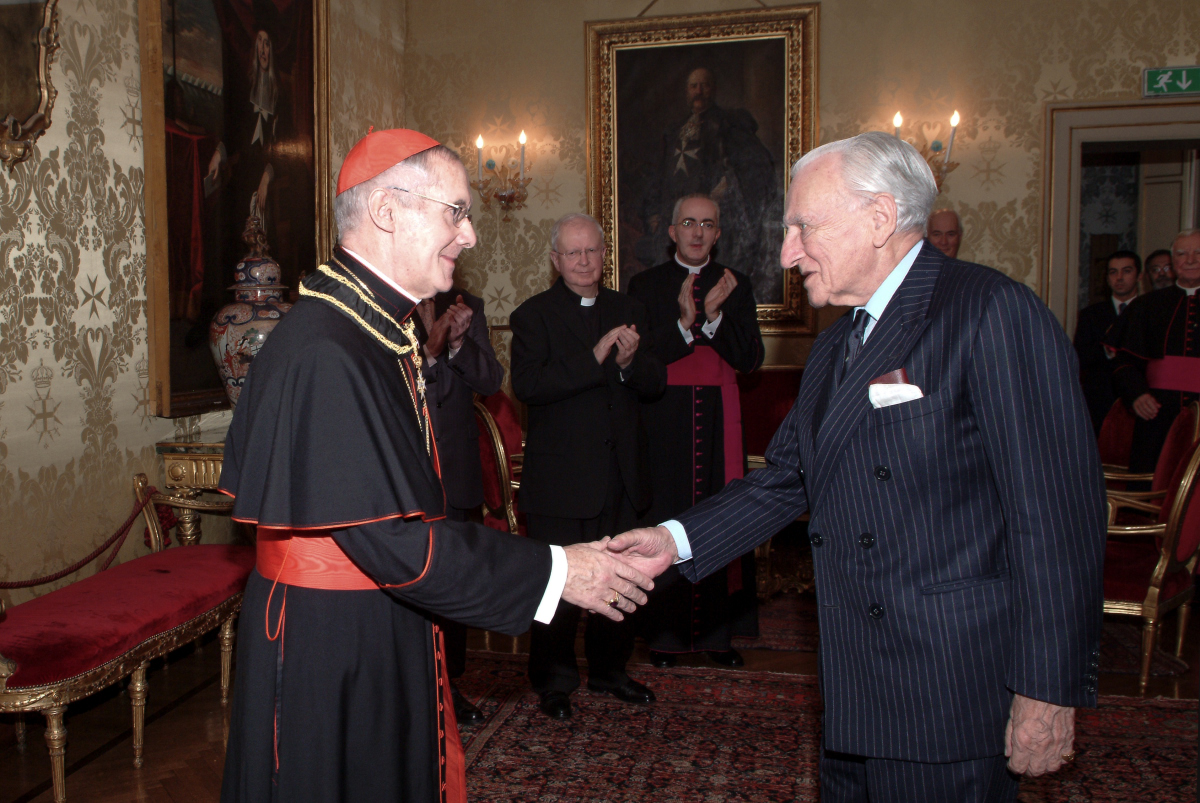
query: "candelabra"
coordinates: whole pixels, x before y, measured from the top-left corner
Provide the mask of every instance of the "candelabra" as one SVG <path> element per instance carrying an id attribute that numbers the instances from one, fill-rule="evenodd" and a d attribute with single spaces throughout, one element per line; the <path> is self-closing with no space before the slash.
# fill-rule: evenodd
<path id="1" fill-rule="evenodd" d="M 951 127 L 949 140 L 945 148 L 940 140 L 936 139 L 929 141 L 924 145 L 919 145 L 911 139 L 905 140 L 917 148 L 931 169 L 939 193 L 947 175 L 959 166 L 958 162 L 949 161 L 957 128 L 960 121 L 960 115 L 956 110 L 950 119 Z M 897 112 L 893 119 L 894 131 L 895 136 L 900 139 L 900 130 L 904 120 L 901 113 Z"/>
<path id="2" fill-rule="evenodd" d="M 525 151 L 526 136 L 523 130 L 519 136 L 520 150 L 519 168 L 515 169 L 511 163 L 498 164 L 494 159 L 482 160 L 483 139 L 481 135 L 476 141 L 478 159 L 477 166 L 477 180 L 471 182 L 471 186 L 478 192 L 484 208 L 490 208 L 491 201 L 495 200 L 504 214 L 502 220 L 506 222 L 511 221 L 511 212 L 524 208 L 528 195 L 528 185 L 532 182 L 532 177 L 526 177 Z M 484 176 L 485 167 L 489 175 Z"/>

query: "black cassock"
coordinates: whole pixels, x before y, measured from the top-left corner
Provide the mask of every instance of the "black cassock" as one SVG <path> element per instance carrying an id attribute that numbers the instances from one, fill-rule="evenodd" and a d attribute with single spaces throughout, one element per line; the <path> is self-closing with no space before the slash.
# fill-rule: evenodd
<path id="1" fill-rule="evenodd" d="M 290 545 L 282 569 L 250 574 L 238 634 L 237 678 L 222 792 L 222 801 L 465 801 L 461 755 L 432 615 L 515 635 L 527 631 L 548 582 L 552 560 L 547 546 L 470 523 L 448 522 L 443 515 L 445 503 L 413 353 L 412 303 L 338 248 L 334 259 L 304 280 L 301 299 L 276 328 L 254 361 L 228 433 L 220 488 L 235 497 L 234 519 L 258 524 L 259 567 L 273 538 Z M 380 586 L 372 590 L 325 590 L 320 568 L 312 585 L 274 583 L 279 571 L 297 570 L 297 557 L 320 538 L 349 566 Z"/>
<path id="2" fill-rule="evenodd" d="M 1153 472 L 1169 428 L 1183 406 L 1198 399 L 1197 393 L 1166 388 L 1176 383 L 1165 378 L 1156 380 L 1153 369 L 1163 357 L 1200 358 L 1200 295 L 1189 295 L 1176 285 L 1136 297 L 1108 331 L 1105 342 L 1117 349 L 1113 362 L 1113 380 L 1117 393 L 1132 410 L 1132 402 L 1149 391 L 1162 406 L 1155 418 L 1147 421 L 1135 416 L 1134 440 L 1130 458 L 1130 471 Z M 1200 385 L 1200 359 L 1182 363 L 1182 372 L 1177 365 L 1175 379 L 1189 379 L 1196 385 Z"/>
<path id="3" fill-rule="evenodd" d="M 726 483 L 725 412 L 721 388 L 714 385 L 680 385 L 671 379 L 682 363 L 702 350 L 712 351 L 732 369 L 745 373 L 761 366 L 764 355 L 752 286 L 744 274 L 733 271 L 738 285 L 722 306 L 723 317 L 712 340 L 702 333 L 704 297 L 722 276 L 726 267 L 711 261 L 703 268 L 692 286 L 697 312 L 690 345 L 680 332 L 678 295 L 689 272 L 674 260 L 640 273 L 630 281 L 628 293 L 646 306 L 650 339 L 654 352 L 668 367 L 669 385 L 661 398 L 642 407 L 652 456 L 653 505 L 641 521 L 649 527 L 673 518 L 722 489 Z M 671 652 L 730 649 L 731 635 L 757 635 L 753 554 L 748 554 L 731 565 L 727 572 L 718 572 L 693 585 L 673 567 L 657 579 L 652 601 L 643 615 L 643 631 L 652 650 Z M 740 438 L 733 459 L 742 465 L 744 460 Z"/>

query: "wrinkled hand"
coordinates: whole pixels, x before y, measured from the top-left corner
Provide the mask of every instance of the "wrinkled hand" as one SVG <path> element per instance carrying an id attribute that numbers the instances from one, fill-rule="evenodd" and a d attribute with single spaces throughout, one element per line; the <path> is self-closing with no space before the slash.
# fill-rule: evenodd
<path id="1" fill-rule="evenodd" d="M 680 308 L 680 324 L 685 331 L 690 329 L 694 324 L 697 313 L 693 294 L 693 290 L 696 274 L 689 273 L 688 277 L 684 280 L 677 300 Z"/>
<path id="2" fill-rule="evenodd" d="M 640 337 L 637 332 L 635 325 L 630 325 L 619 332 L 616 340 L 617 350 L 616 363 L 621 370 L 628 368 L 632 361 L 639 345 Z"/>
<path id="3" fill-rule="evenodd" d="M 606 551 L 604 541 L 591 544 L 580 544 L 564 547 L 568 563 L 568 573 L 562 596 L 563 600 L 616 621 L 622 621 L 625 613 L 633 613 L 638 605 L 644 605 L 648 599 L 642 589 L 649 591 L 655 586 L 649 577 Z"/>
<path id="4" fill-rule="evenodd" d="M 675 562 L 678 557 L 678 552 L 674 539 L 669 530 L 662 526 L 650 528 L 638 528 L 619 535 L 607 543 L 607 549 L 618 556 L 620 560 L 651 577 L 659 575 Z"/>
<path id="5" fill-rule="evenodd" d="M 1145 393 L 1135 399 L 1132 405 L 1134 412 L 1143 419 L 1148 421 L 1154 419 L 1157 415 L 1161 407 L 1161 405 L 1151 393 Z"/>
<path id="6" fill-rule="evenodd" d="M 218 174 L 220 163 L 220 148 L 212 154 L 206 175 L 206 178 L 215 178 Z"/>
<path id="7" fill-rule="evenodd" d="M 1056 771 L 1066 764 L 1063 757 L 1073 753 L 1074 723 L 1074 708 L 1059 706 L 1015 694 L 1005 737 L 1006 748 L 1005 755 L 1009 758 L 1008 767 L 1014 773 L 1035 777 Z"/>
<path id="8" fill-rule="evenodd" d="M 604 363 L 621 332 L 626 327 L 623 325 L 614 328 L 601 337 L 593 350 L 594 355 L 598 363 L 602 365 Z"/>
<path id="9" fill-rule="evenodd" d="M 709 323 L 713 322 L 720 313 L 722 305 L 737 285 L 737 280 L 729 269 L 725 269 L 723 276 L 706 295 L 704 301 L 704 308 L 706 317 Z"/>
<path id="10" fill-rule="evenodd" d="M 449 318 L 447 339 L 451 348 L 456 350 L 460 348 L 473 316 L 473 310 L 465 304 L 462 296 L 458 295 L 455 304 L 448 308 L 441 318 Z"/>

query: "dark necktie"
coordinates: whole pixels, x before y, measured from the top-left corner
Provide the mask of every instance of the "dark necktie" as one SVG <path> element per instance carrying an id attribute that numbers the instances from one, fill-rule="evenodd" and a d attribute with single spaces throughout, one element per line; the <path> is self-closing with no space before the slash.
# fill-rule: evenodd
<path id="1" fill-rule="evenodd" d="M 870 317 L 865 309 L 858 309 L 855 313 L 853 323 L 846 340 L 843 359 L 838 377 L 839 384 L 843 381 L 847 371 L 862 347 L 866 327 Z"/>
<path id="2" fill-rule="evenodd" d="M 1118 309 L 1118 315 L 1123 314 L 1127 306 L 1127 302 L 1119 302 Z"/>

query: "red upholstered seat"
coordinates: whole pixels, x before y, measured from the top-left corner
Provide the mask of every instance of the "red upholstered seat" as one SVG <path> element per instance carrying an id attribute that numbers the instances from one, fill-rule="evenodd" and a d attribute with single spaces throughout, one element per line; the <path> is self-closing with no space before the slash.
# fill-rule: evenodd
<path id="1" fill-rule="evenodd" d="M 1102 424 L 1098 439 L 1101 462 L 1108 465 L 1127 467 L 1129 463 L 1135 423 L 1134 415 L 1119 398 L 1110 409 Z"/>
<path id="2" fill-rule="evenodd" d="M 8 610 L 0 619 L 0 653 L 17 664 L 17 670 L 7 681 L 8 690 L 63 681 L 112 661 L 146 640 L 204 614 L 244 590 L 248 576 L 255 563 L 255 548 L 235 545 L 198 545 L 165 550 L 129 561 Z"/>
<path id="3" fill-rule="evenodd" d="M 1104 578 L 1104 600 L 1123 601 L 1141 603 L 1145 600 L 1153 572 L 1159 561 L 1161 552 L 1156 540 L 1148 539 L 1144 542 L 1124 542 L 1109 540 L 1106 548 L 1105 567 L 1120 567 L 1120 571 L 1106 571 Z M 1164 600 L 1171 599 L 1190 585 L 1192 577 L 1184 570 L 1180 570 L 1165 578 L 1160 596 Z"/>
<path id="4" fill-rule="evenodd" d="M 503 390 L 480 400 L 476 409 L 480 433 L 479 443 L 484 495 L 484 525 L 509 533 L 512 527 L 507 517 L 506 504 L 511 500 L 516 517 L 518 534 L 525 535 L 524 517 L 517 508 L 515 484 L 519 484 L 520 466 L 512 457 L 522 452 L 522 432 L 516 406 Z M 501 470 L 501 460 L 507 470 Z"/>
<path id="5" fill-rule="evenodd" d="M 744 449 L 748 455 L 763 455 L 771 439 L 794 404 L 798 395 L 803 369 L 798 367 L 764 369 L 748 374 L 739 374 L 737 378 L 740 398 Z"/>

